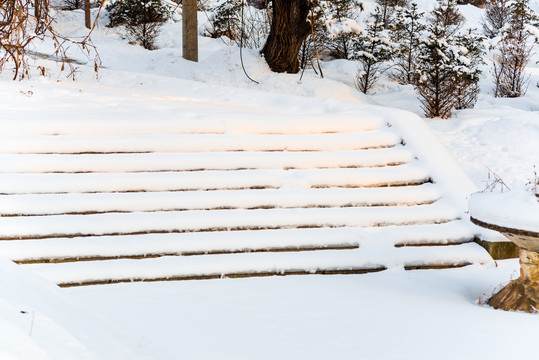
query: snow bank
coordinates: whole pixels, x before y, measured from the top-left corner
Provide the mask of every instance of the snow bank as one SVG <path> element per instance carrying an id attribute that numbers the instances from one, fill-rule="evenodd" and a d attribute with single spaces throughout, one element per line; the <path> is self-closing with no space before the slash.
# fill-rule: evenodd
<path id="1" fill-rule="evenodd" d="M 116 337 L 123 332 L 109 321 L 93 312 L 86 306 L 78 304 L 63 293 L 55 285 L 28 273 L 20 267 L 0 257 L 0 286 L 3 290 L 0 296 L 0 330 L 2 334 L 0 341 L 0 358 L 5 359 L 30 359 L 34 360 L 49 359 L 59 360 L 86 359 L 90 360 L 101 359 L 137 359 L 141 358 Z"/>

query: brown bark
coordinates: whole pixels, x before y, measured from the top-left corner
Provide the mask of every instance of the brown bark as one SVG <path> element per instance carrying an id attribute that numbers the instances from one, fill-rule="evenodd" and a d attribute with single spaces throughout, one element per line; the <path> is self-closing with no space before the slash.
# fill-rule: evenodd
<path id="1" fill-rule="evenodd" d="M 90 5 L 90 0 L 84 0 L 84 4 L 85 4 L 84 8 L 85 14 L 85 24 L 86 28 L 91 29 L 91 8 L 90 10 L 91 3 Z"/>
<path id="2" fill-rule="evenodd" d="M 197 0 L 183 0 L 182 5 L 182 9 L 183 13 L 182 22 L 183 36 L 182 43 L 183 57 L 184 59 L 196 62 L 198 61 L 198 44 L 197 21 Z"/>
<path id="3" fill-rule="evenodd" d="M 271 70 L 277 72 L 297 73 L 300 69 L 299 65 L 298 56 L 302 43 L 309 34 L 311 29 L 308 19 L 310 8 L 310 0 L 272 0 L 273 4 L 273 15 L 270 33 L 262 52 Z"/>

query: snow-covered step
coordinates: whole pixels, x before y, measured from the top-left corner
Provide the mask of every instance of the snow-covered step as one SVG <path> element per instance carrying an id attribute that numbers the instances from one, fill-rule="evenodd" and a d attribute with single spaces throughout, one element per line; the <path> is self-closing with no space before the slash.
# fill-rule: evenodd
<path id="1" fill-rule="evenodd" d="M 422 184 L 429 181 L 429 170 L 414 162 L 398 166 L 374 168 L 355 168 L 288 170 L 196 171 L 186 172 L 167 172 L 163 173 L 153 172 L 127 173 L 46 173 L 28 174 L 6 173 L 0 175 L 0 194 L 95 192 L 171 191 L 188 190 L 267 188 L 351 187 L 397 186 Z"/>
<path id="2" fill-rule="evenodd" d="M 22 240 L 0 241 L 0 252 L 3 257 L 20 263 L 33 262 L 68 261 L 95 259 L 162 256 L 167 255 L 189 255 L 267 251 L 293 251 L 311 249 L 344 249 L 376 247 L 382 249 L 395 246 L 410 246 L 454 245 L 473 241 L 474 232 L 470 224 L 463 221 L 453 221 L 447 223 L 435 224 L 380 227 L 370 228 L 366 227 L 281 229 L 250 231 L 224 231 L 208 232 L 97 236 L 66 238 L 55 238 L 36 240 Z"/>
<path id="3" fill-rule="evenodd" d="M 435 224 L 406 225 L 402 226 L 395 225 L 383 227 L 370 227 L 362 228 L 362 237 L 361 246 L 383 246 L 406 247 L 437 246 L 453 245 L 457 244 L 474 242 L 476 234 L 476 229 L 472 226 L 468 220 L 459 219 L 459 220 Z"/>
<path id="4" fill-rule="evenodd" d="M 115 113 L 114 117 L 91 113 L 79 114 L 50 113 L 46 121 L 34 117 L 11 119 L 0 119 L 0 127 L 3 135 L 151 135 L 174 134 L 307 134 L 344 133 L 373 130 L 386 126 L 383 118 L 370 115 L 362 117 L 360 112 L 355 112 L 352 117 L 344 113 L 326 114 L 321 115 L 313 114 L 282 114 L 274 113 L 264 116 L 260 114 L 244 113 L 237 112 L 231 118 L 229 109 L 223 109 L 225 116 L 219 111 L 212 113 L 203 114 L 203 104 L 196 113 L 179 113 L 175 116 L 147 118 L 130 114 Z"/>
<path id="5" fill-rule="evenodd" d="M 38 238 L 90 235 L 132 234 L 150 232 L 177 232 L 231 230 L 248 230 L 282 228 L 321 227 L 360 227 L 436 223 L 441 223 L 455 220 L 460 215 L 450 202 L 440 200 L 432 204 L 415 206 L 320 208 L 266 209 L 244 210 L 198 210 L 159 212 L 113 213 L 82 215 L 67 215 L 4 217 L 0 218 L 1 239 Z"/>
<path id="6" fill-rule="evenodd" d="M 119 282 L 197 279 L 224 277 L 330 273 L 357 273 L 383 270 L 387 268 L 400 265 L 408 269 L 452 267 L 490 261 L 488 253 L 476 244 L 463 244 L 444 248 L 442 252 L 439 247 L 429 247 L 395 248 L 382 252 L 375 248 L 368 249 L 344 250 L 311 251 L 288 253 L 249 253 L 218 255 L 180 256 L 169 256 L 146 259 L 129 259 L 22 265 L 27 269 L 62 286 Z"/>
<path id="7" fill-rule="evenodd" d="M 0 172 L 7 173 L 33 173 L 62 172 L 69 173 L 88 172 L 101 173 L 172 171 L 267 169 L 306 169 L 329 168 L 366 167 L 378 167 L 399 165 L 410 162 L 413 158 L 412 154 L 402 147 L 351 151 L 315 152 L 212 152 L 182 153 L 147 153 L 125 154 L 82 154 L 78 155 L 54 154 L 0 154 Z"/>
<path id="8" fill-rule="evenodd" d="M 401 142 L 400 136 L 386 129 L 379 130 L 368 130 L 360 132 L 301 135 L 266 135 L 252 134 L 248 135 L 222 134 L 200 134 L 140 135 L 94 136 L 60 135 L 56 136 L 30 135 L 8 136 L 0 135 L 0 153 L 22 153 L 29 154 L 50 153 L 124 153 L 159 152 L 190 152 L 259 151 L 341 151 L 393 147 Z"/>
<path id="9" fill-rule="evenodd" d="M 350 207 L 373 206 L 395 206 L 427 204 L 438 200 L 442 195 L 435 184 L 426 184 L 410 187 L 370 188 L 330 188 L 308 189 L 275 189 L 166 192 L 89 193 L 43 194 L 0 195 L 0 216 L 33 215 L 78 214 L 113 212 L 175 211 L 188 210 L 235 209 L 314 207 Z"/>

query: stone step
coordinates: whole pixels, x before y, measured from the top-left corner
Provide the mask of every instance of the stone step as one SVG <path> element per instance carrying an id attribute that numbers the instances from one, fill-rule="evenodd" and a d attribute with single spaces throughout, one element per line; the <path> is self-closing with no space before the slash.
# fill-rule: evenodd
<path id="1" fill-rule="evenodd" d="M 2 256 L 19 263 L 34 263 L 123 258 L 140 258 L 173 255 L 191 255 L 250 252 L 304 251 L 309 250 L 369 248 L 375 246 L 381 249 L 409 246 L 430 246 L 453 245 L 472 242 L 474 235 L 473 228 L 463 221 L 453 221 L 441 224 L 394 226 L 370 228 L 349 227 L 345 228 L 313 228 L 246 231 L 226 231 L 179 233 L 105 236 L 96 236 L 65 238 L 55 238 L 36 240 L 22 240 L 0 241 L 0 252 Z"/>
<path id="2" fill-rule="evenodd" d="M 444 248 L 443 252 L 437 247 L 392 248 L 382 253 L 376 249 L 335 250 L 274 253 L 245 253 L 220 255 L 172 256 L 144 259 L 128 259 L 20 265 L 26 269 L 52 281 L 61 286 L 85 285 L 140 281 L 157 281 L 276 275 L 361 273 L 383 270 L 398 263 L 408 269 L 438 268 L 464 266 L 469 264 L 486 262 L 490 260 L 489 254 L 476 244 L 463 244 Z"/>
<path id="3" fill-rule="evenodd" d="M 38 135 L 0 136 L 0 153 L 23 154 L 59 154 L 110 153 L 187 152 L 264 151 L 345 151 L 378 148 L 388 148 L 399 144 L 402 140 L 397 134 L 385 129 L 379 130 L 368 130 L 360 132 L 301 135 L 266 135 L 252 134 L 246 135 L 224 134 L 202 134 L 138 135 L 94 136 L 72 135 L 60 135 L 54 136 Z"/>
<path id="4" fill-rule="evenodd" d="M 0 217 L 1 240 L 100 235 L 133 234 L 152 232 L 162 233 L 169 232 L 275 229 L 280 228 L 362 227 L 438 223 L 450 222 L 458 218 L 460 214 L 454 208 L 450 202 L 440 200 L 432 204 L 412 206 L 374 207 L 317 208 L 265 209 L 246 210 L 242 209 L 224 210 L 199 210 L 159 212 L 111 213 L 84 215 L 64 215 L 9 217 Z"/>
<path id="5" fill-rule="evenodd" d="M 69 214 L 93 214 L 111 212 L 141 212 L 228 209 L 250 209 L 332 207 L 393 206 L 409 206 L 432 203 L 440 198 L 441 194 L 434 184 L 427 183 L 422 185 L 407 187 L 292 189 L 226 190 L 174 192 L 138 192 L 116 193 L 87 193 L 0 195 L 0 216 L 52 215 Z"/>
<path id="6" fill-rule="evenodd" d="M 209 152 L 187 153 L 147 153 L 125 154 L 14 154 L 0 154 L 0 173 L 77 173 L 86 172 L 101 173 L 181 171 L 266 169 L 309 169 L 379 167 L 400 165 L 410 162 L 413 158 L 411 153 L 401 146 L 392 148 L 376 149 L 355 151 L 311 152 Z"/>
<path id="7" fill-rule="evenodd" d="M 353 118 L 342 113 L 328 114 L 321 116 L 314 114 L 285 114 L 273 113 L 268 115 L 272 118 L 265 116 L 255 116 L 251 113 L 242 113 L 236 110 L 234 117 L 222 117 L 222 110 L 231 111 L 228 109 L 204 108 L 204 114 L 199 106 L 196 113 L 183 112 L 172 116 L 168 114 L 164 116 L 150 118 L 133 116 L 129 114 L 116 113 L 114 117 L 106 116 L 96 113 L 86 113 L 79 116 L 51 111 L 47 115 L 46 120 L 38 117 L 29 117 L 13 119 L 5 118 L 0 119 L 0 126 L 3 135 L 109 135 L 153 135 L 176 134 L 258 134 L 295 135 L 341 133 L 345 133 L 376 130 L 387 126 L 382 118 L 370 115 L 362 118 L 360 112 L 355 112 Z"/>
<path id="8" fill-rule="evenodd" d="M 425 168 L 414 162 L 409 164 L 388 167 L 372 168 L 307 169 L 303 170 L 251 170 L 229 171 L 215 170 L 209 171 L 169 172 L 162 173 L 152 172 L 126 173 L 88 173 L 56 174 L 52 173 L 30 174 L 5 173 L 0 175 L 0 194 L 57 193 L 120 192 L 130 192 L 151 191 L 155 192 L 172 191 L 230 189 L 289 188 L 305 189 L 310 188 L 347 187 L 370 187 L 416 185 L 425 183 L 430 180 L 429 173 Z"/>

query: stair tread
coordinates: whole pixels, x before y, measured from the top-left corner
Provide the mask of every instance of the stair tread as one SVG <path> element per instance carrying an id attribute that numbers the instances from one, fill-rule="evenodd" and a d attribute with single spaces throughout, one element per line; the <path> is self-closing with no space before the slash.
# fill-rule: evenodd
<path id="1" fill-rule="evenodd" d="M 237 111 L 234 117 L 223 117 L 222 112 L 231 110 L 212 106 L 211 108 L 204 108 L 204 113 L 200 113 L 200 108 L 196 109 L 198 113 L 182 112 L 180 116 L 168 113 L 158 117 L 153 117 L 150 122 L 146 117 L 137 116 L 127 113 L 118 113 L 112 117 L 97 113 L 87 113 L 83 116 L 75 117 L 60 113 L 49 112 L 45 121 L 39 117 L 33 117 L 10 119 L 0 119 L 0 126 L 3 135 L 139 135 L 186 134 L 315 134 L 352 132 L 374 130 L 385 126 L 384 120 L 371 114 L 363 117 L 360 111 L 355 111 L 353 117 L 343 113 L 325 114 L 321 116 L 314 114 L 300 114 L 260 113 L 253 117 L 253 113 L 242 113 Z"/>
<path id="2" fill-rule="evenodd" d="M 358 132 L 300 135 L 268 135 L 252 134 L 246 135 L 224 134 L 209 134 L 121 135 L 112 136 L 108 135 L 93 136 L 75 135 L 59 135 L 55 136 L 39 135 L 26 135 L 10 136 L 0 135 L 0 153 L 100 153 L 169 152 L 265 151 L 340 151 L 392 147 L 401 142 L 401 138 L 393 132 L 385 129 Z"/>
<path id="3" fill-rule="evenodd" d="M 157 153 L 111 154 L 0 154 L 0 173 L 24 173 L 57 172 L 75 173 L 80 172 L 112 172 L 116 173 L 127 172 L 206 170 L 265 169 L 305 169 L 328 168 L 357 167 L 379 167 L 410 162 L 414 158 L 410 152 L 401 146 L 393 148 L 375 149 L 354 151 L 310 152 L 205 152 L 193 153 Z"/>
<path id="4" fill-rule="evenodd" d="M 126 173 L 86 173 L 58 174 L 54 173 L 28 174 L 6 173 L 1 175 L 0 194 L 30 193 L 106 192 L 125 191 L 159 191 L 256 188 L 290 188 L 368 186 L 375 186 L 413 184 L 425 182 L 429 179 L 429 172 L 422 166 L 414 162 L 409 164 L 389 167 L 373 168 L 342 168 L 336 169 L 274 170 L 206 171 L 172 172 L 158 173 L 154 172 Z"/>
<path id="5" fill-rule="evenodd" d="M 487 252 L 475 244 L 463 244 L 447 248 L 441 253 L 438 248 L 394 248 L 382 253 L 374 249 L 311 251 L 295 253 L 249 253 L 218 255 L 183 256 L 168 256 L 146 259 L 126 259 L 44 264 L 26 264 L 21 266 L 59 284 L 65 284 L 98 281 L 119 280 L 123 281 L 160 279 L 209 275 L 225 276 L 231 274 L 280 273 L 298 271 L 314 272 L 322 270 L 332 270 L 373 269 L 394 266 L 398 264 L 406 266 L 429 266 L 456 265 L 486 262 L 490 259 Z"/>
<path id="6" fill-rule="evenodd" d="M 233 190 L 171 192 L 92 193 L 42 194 L 0 195 L 0 215 L 37 215 L 79 213 L 126 212 L 192 210 L 201 210 L 231 208 L 241 208 L 245 209 L 258 208 L 328 207 L 398 205 L 407 205 L 426 204 L 437 200 L 442 196 L 436 185 L 428 183 L 412 187 L 358 188 L 283 189 Z"/>
<path id="7" fill-rule="evenodd" d="M 473 228 L 463 221 L 454 221 L 441 224 L 394 226 L 379 228 L 362 228 L 352 227 L 340 228 L 259 230 L 255 231 L 232 231 L 154 234 L 106 236 L 95 236 L 76 238 L 56 238 L 37 240 L 24 240 L 0 241 L 0 252 L 3 257 L 16 261 L 43 259 L 57 259 L 103 257 L 142 256 L 152 254 L 186 253 L 191 254 L 214 252 L 245 252 L 269 249 L 317 248 L 321 249 L 338 246 L 359 246 L 363 248 L 375 246 L 381 249 L 386 249 L 401 243 L 410 243 L 426 245 L 455 244 L 472 241 L 474 234 Z"/>
<path id="8" fill-rule="evenodd" d="M 386 207 L 306 208 L 276 209 L 262 209 L 246 210 L 242 209 L 222 210 L 199 210 L 159 212 L 115 213 L 80 215 L 62 215 L 15 217 L 0 217 L 1 238 L 34 237 L 58 237 L 64 235 L 85 235 L 130 234 L 142 232 L 159 232 L 206 231 L 229 229 L 257 229 L 287 227 L 333 227 L 356 226 L 379 226 L 447 222 L 458 218 L 460 214 L 452 205 L 443 199 L 427 205 Z"/>

